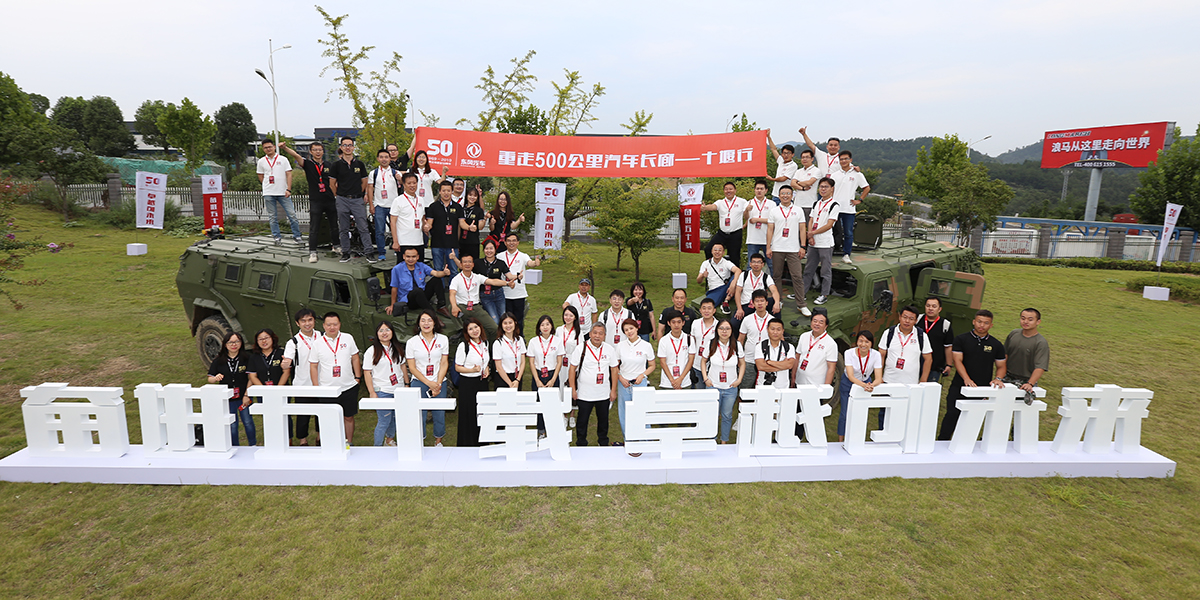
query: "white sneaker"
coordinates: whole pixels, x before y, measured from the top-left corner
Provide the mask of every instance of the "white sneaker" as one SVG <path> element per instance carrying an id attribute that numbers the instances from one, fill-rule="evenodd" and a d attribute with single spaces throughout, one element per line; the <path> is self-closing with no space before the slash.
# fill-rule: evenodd
<path id="1" fill-rule="evenodd" d="M 800 309 L 801 314 L 806 317 L 811 317 L 812 315 L 812 311 L 806 306 Z"/>
<path id="2" fill-rule="evenodd" d="M 318 262 L 318 256 L 317 252 L 310 252 L 308 260 L 309 263 L 314 263 Z"/>
<path id="3" fill-rule="evenodd" d="M 443 447 L 443 443 L 439 441 L 435 445 L 435 447 Z"/>
<path id="4" fill-rule="evenodd" d="M 848 264 L 852 264 L 853 262 L 851 256 L 848 254 L 844 255 L 843 256 L 842 261 Z"/>
<path id="5" fill-rule="evenodd" d="M 571 428 L 575 428 L 576 426 L 576 417 L 572 415 L 569 419 L 569 427 Z"/>
<path id="6" fill-rule="evenodd" d="M 826 303 L 827 299 L 827 297 L 823 295 L 821 295 L 816 298 L 814 302 L 818 305 L 822 305 Z"/>

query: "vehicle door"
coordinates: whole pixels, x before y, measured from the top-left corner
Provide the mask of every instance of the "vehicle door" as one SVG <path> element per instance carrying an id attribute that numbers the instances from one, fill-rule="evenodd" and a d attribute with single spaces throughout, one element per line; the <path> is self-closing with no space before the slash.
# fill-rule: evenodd
<path id="1" fill-rule="evenodd" d="M 239 319 L 248 343 L 253 345 L 252 335 L 260 329 L 270 328 L 281 338 L 287 339 L 291 321 L 285 300 L 289 282 L 289 268 L 286 263 L 254 259 L 245 264 L 241 293 L 242 297 L 238 307 Z"/>

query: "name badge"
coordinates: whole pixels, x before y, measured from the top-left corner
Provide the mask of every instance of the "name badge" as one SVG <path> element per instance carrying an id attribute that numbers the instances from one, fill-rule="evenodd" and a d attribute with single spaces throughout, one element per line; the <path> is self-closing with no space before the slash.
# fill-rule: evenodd
<path id="1" fill-rule="evenodd" d="M 341 367 L 337 365 L 335 365 L 332 369 L 332 377 L 336 378 L 340 378 L 341 374 Z"/>
<path id="2" fill-rule="evenodd" d="M 762 225 L 761 223 L 755 223 L 755 229 L 761 229 Z"/>
<path id="3" fill-rule="evenodd" d="M 426 366 L 426 376 L 431 378 L 434 374 L 434 365 L 431 364 Z"/>
<path id="4" fill-rule="evenodd" d="M 485 284 L 483 291 L 486 295 L 487 294 L 492 292 L 492 286 L 490 285 Z"/>
<path id="5" fill-rule="evenodd" d="M 269 385 L 275 385 L 275 382 L 270 380 L 269 380 L 265 382 L 265 385 L 271 386 Z"/>
<path id="6" fill-rule="evenodd" d="M 240 398 L 241 394 L 241 390 L 238 388 L 234 388 L 232 399 L 236 399 Z"/>
<path id="7" fill-rule="evenodd" d="M 318 187 L 318 191 L 323 193 L 326 192 L 326 187 L 324 183 L 319 183 Z"/>
<path id="8" fill-rule="evenodd" d="M 414 219 L 414 229 L 418 229 L 421 227 L 419 219 Z"/>
<path id="9" fill-rule="evenodd" d="M 425 195 L 425 190 L 424 188 L 420 188 L 418 191 L 418 196 L 420 197 L 424 197 Z"/>
<path id="10" fill-rule="evenodd" d="M 563 356 L 562 359 L 562 366 L 564 367 L 568 367 L 569 365 L 569 360 L 567 356 Z"/>
<path id="11" fill-rule="evenodd" d="M 398 385 L 398 379 L 397 375 L 393 373 L 393 374 L 390 375 L 390 382 L 392 386 Z"/>
<path id="12" fill-rule="evenodd" d="M 615 335 L 614 336 L 614 341 L 613 339 L 614 344 L 619 344 L 620 340 L 620 336 L 621 335 L 617 334 Z"/>
<path id="13" fill-rule="evenodd" d="M 672 369 L 672 376 L 675 377 L 679 377 L 680 373 L 680 369 L 679 366 L 673 366 Z"/>
<path id="14" fill-rule="evenodd" d="M 270 177 L 269 175 L 268 182 L 270 184 L 274 184 L 275 182 L 275 178 L 272 174 Z"/>
<path id="15" fill-rule="evenodd" d="M 604 383 L 604 373 L 602 372 L 598 372 L 600 373 L 597 373 L 596 381 L 597 385 L 603 385 Z"/>
<path id="16" fill-rule="evenodd" d="M 388 198 L 387 191 L 385 188 L 384 190 L 382 190 L 381 198 L 383 199 L 387 199 Z"/>
<path id="17" fill-rule="evenodd" d="M 468 311 L 473 309 L 473 301 L 468 301 L 466 306 Z"/>
<path id="18" fill-rule="evenodd" d="M 898 358 L 896 362 L 896 368 L 900 369 L 904 369 L 905 359 L 903 358 Z"/>
<path id="19" fill-rule="evenodd" d="M 801 362 L 800 367 L 801 370 L 806 370 L 808 365 L 808 361 L 809 360 L 805 359 Z"/>
<path id="20" fill-rule="evenodd" d="M 450 223 L 445 226 L 445 234 L 448 235 L 453 235 L 453 227 Z"/>
<path id="21" fill-rule="evenodd" d="M 728 216 L 725 220 L 725 226 L 730 226 L 731 224 L 731 220 Z"/>
<path id="22" fill-rule="evenodd" d="M 782 231 L 782 237 L 786 238 L 789 234 L 789 230 L 788 228 L 784 228 Z"/>
<path id="23" fill-rule="evenodd" d="M 542 367 L 540 370 L 540 375 L 542 379 L 548 379 L 549 377 L 549 372 L 547 367 Z"/>
<path id="24" fill-rule="evenodd" d="M 728 382 L 727 381 L 727 374 L 724 370 L 719 373 L 719 382 L 724 383 Z"/>

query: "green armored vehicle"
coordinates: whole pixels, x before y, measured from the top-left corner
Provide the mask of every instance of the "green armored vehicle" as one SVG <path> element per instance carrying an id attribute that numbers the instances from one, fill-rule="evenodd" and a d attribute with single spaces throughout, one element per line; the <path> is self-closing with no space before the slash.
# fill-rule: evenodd
<path id="1" fill-rule="evenodd" d="M 307 247 L 276 246 L 271 236 L 253 236 L 243 238 L 203 240 L 189 247 L 181 256 L 176 282 L 203 363 L 208 366 L 221 349 L 221 340 L 230 331 L 240 331 L 249 338 L 260 328 L 271 328 L 283 341 L 299 332 L 292 316 L 301 308 L 310 308 L 320 315 L 332 311 L 341 315 L 342 331 L 353 335 L 362 349 L 374 335 L 380 321 L 390 321 L 403 341 L 412 335 L 416 313 L 391 316 L 384 311 L 390 304 L 389 275 L 393 262 L 367 263 L 361 259 L 341 264 L 335 254 L 320 257 L 316 263 L 309 263 Z M 444 334 L 453 337 L 460 329 L 457 319 L 443 318 Z"/>

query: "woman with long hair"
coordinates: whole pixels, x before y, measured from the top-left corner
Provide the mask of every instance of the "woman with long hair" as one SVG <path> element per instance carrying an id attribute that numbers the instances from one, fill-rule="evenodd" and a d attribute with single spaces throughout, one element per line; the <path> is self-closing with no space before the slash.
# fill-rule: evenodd
<path id="1" fill-rule="evenodd" d="M 407 153 L 414 158 L 409 171 L 415 173 L 418 179 L 417 197 L 421 203 L 422 208 L 427 207 L 434 202 L 437 196 L 436 192 L 437 186 L 445 179 L 449 168 L 444 168 L 440 178 L 437 172 L 433 170 L 428 158 L 428 154 L 423 150 L 417 151 L 413 157 L 413 149 L 411 145 Z"/>
<path id="2" fill-rule="evenodd" d="M 420 313 L 414 329 L 414 335 L 407 341 L 404 354 L 407 361 L 407 368 L 411 378 L 410 387 L 418 387 L 423 397 L 447 397 L 448 391 L 447 383 L 449 344 L 448 339 L 442 332 L 442 324 L 434 311 L 427 309 Z M 445 410 L 432 410 L 434 447 L 442 447 L 445 434 Z M 420 421 L 423 429 L 428 411 L 422 411 Z"/>
<path id="3" fill-rule="evenodd" d="M 406 362 L 392 325 L 384 320 L 378 327 L 372 345 L 364 352 L 363 369 L 365 383 L 371 398 L 392 398 L 397 389 L 408 385 L 409 381 Z M 394 410 L 377 410 L 377 425 L 374 432 L 374 446 L 395 446 L 396 426 Z"/>
<path id="4" fill-rule="evenodd" d="M 578 311 L 572 306 L 568 306 L 563 309 L 562 318 L 564 323 L 555 330 L 555 336 L 562 342 L 563 354 L 561 360 L 561 371 L 564 375 L 559 378 L 559 388 L 565 388 L 568 384 L 566 372 L 569 368 L 569 360 L 580 342 L 579 319 Z M 568 425 L 570 427 L 574 427 L 577 413 L 577 408 L 573 405 Z"/>
<path id="5" fill-rule="evenodd" d="M 480 192 L 476 187 L 465 191 L 462 219 L 467 222 L 468 228 L 461 229 L 460 238 L 459 257 L 468 256 L 478 259 L 480 255 L 480 236 L 479 232 L 484 226 L 486 215 L 481 205 Z"/>
<path id="6" fill-rule="evenodd" d="M 253 446 L 257 445 L 256 430 L 251 414 L 248 409 L 251 403 L 250 397 L 245 396 L 249 381 L 249 358 L 250 352 L 245 349 L 246 343 L 243 335 L 238 332 L 229 332 L 222 341 L 222 349 L 210 365 L 207 380 L 210 384 L 222 383 L 233 390 L 233 394 L 229 401 L 230 412 L 236 416 L 231 426 L 231 438 L 233 446 L 239 445 L 238 428 L 238 420 L 240 419 L 246 434 L 248 445 Z"/>
<path id="7" fill-rule="evenodd" d="M 525 371 L 525 365 L 524 358 L 527 352 L 526 343 L 517 328 L 515 315 L 506 312 L 501 317 L 497 338 L 492 345 L 492 357 L 494 364 L 493 376 L 497 389 L 501 387 L 508 387 L 520 390 L 520 384 Z"/>
<path id="8" fill-rule="evenodd" d="M 646 296 L 646 287 L 640 282 L 634 282 L 631 286 L 629 296 L 626 300 L 626 304 L 638 326 L 638 334 L 643 340 L 650 341 L 655 331 L 653 315 L 654 311 L 653 304 Z"/>
<path id="9" fill-rule="evenodd" d="M 720 406 L 720 444 L 728 444 L 733 421 L 733 409 L 737 399 L 738 389 L 745 374 L 746 366 L 743 347 L 733 338 L 733 328 L 730 321 L 722 320 L 717 325 L 716 335 L 700 352 L 700 371 L 704 379 L 705 386 L 717 389 Z"/>
<path id="10" fill-rule="evenodd" d="M 548 315 L 542 315 L 538 320 L 536 326 L 537 336 L 528 344 L 527 353 L 530 368 L 533 374 L 533 391 L 543 388 L 551 388 L 558 387 L 558 381 L 561 376 L 562 364 L 560 358 L 565 355 L 561 341 L 555 334 L 555 327 L 552 318 Z M 537 421 L 539 436 L 546 436 L 546 430 L 543 416 L 539 413 Z"/>
<path id="11" fill-rule="evenodd" d="M 498 245 L 503 244 L 508 235 L 525 220 L 524 214 L 515 215 L 510 193 L 506 191 L 500 191 L 497 197 L 495 207 L 487 215 L 487 221 L 490 232 L 488 238 L 496 241 Z"/>
<path id="12" fill-rule="evenodd" d="M 476 447 L 480 445 L 477 409 L 477 394 L 481 391 L 488 391 L 489 359 L 488 343 L 482 325 L 477 319 L 469 317 L 463 323 L 464 338 L 456 350 L 455 368 L 459 375 L 457 409 L 458 414 L 457 447 Z"/>

